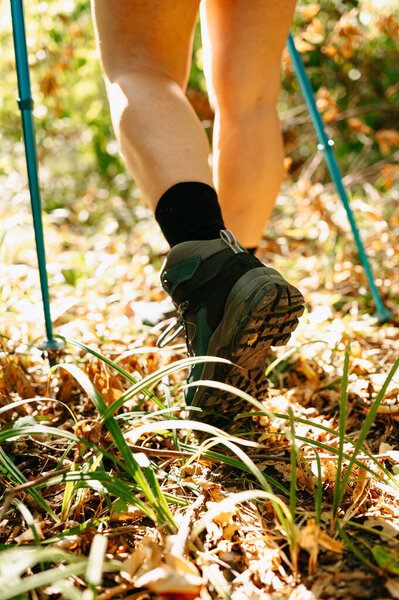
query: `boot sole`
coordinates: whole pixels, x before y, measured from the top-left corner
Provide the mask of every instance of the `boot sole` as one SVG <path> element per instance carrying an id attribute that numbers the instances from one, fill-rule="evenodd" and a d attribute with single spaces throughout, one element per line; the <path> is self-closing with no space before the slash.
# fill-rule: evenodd
<path id="1" fill-rule="evenodd" d="M 229 358 L 235 366 L 212 363 L 205 364 L 200 378 L 226 382 L 260 399 L 267 386 L 267 380 L 264 374 L 267 355 L 271 346 L 285 345 L 298 324 L 298 320 L 304 310 L 304 298 L 296 288 L 284 280 L 276 270 L 264 267 L 248 271 L 233 287 L 228 297 L 223 317 L 218 327 L 211 338 L 208 346 L 207 355 Z M 229 417 L 250 408 L 248 403 L 237 396 L 214 388 L 198 387 L 190 405 L 200 407 L 205 411 L 196 418 L 215 421 L 215 415 Z"/>

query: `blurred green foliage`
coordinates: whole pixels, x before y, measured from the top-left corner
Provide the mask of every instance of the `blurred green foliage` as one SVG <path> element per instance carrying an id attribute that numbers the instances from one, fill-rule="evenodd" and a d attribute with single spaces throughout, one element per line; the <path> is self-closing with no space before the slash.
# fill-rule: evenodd
<path id="1" fill-rule="evenodd" d="M 318 107 L 322 114 L 330 135 L 334 138 L 336 151 L 343 173 L 349 173 L 363 170 L 381 160 L 389 163 L 389 158 L 399 146 L 399 134 L 396 130 L 399 120 L 399 63 L 397 59 L 399 48 L 399 7 L 396 3 L 368 0 L 353 2 L 336 1 L 317 4 L 300 4 L 296 14 L 293 30 L 296 35 L 296 45 L 301 52 L 306 69 L 316 94 Z M 309 121 L 301 127 L 303 118 L 291 123 L 298 126 L 293 133 L 289 120 L 285 127 L 291 130 L 290 140 L 295 140 L 295 146 L 291 155 L 300 164 L 314 153 L 314 136 L 307 135 Z M 298 83 L 289 65 L 285 64 L 281 98 L 285 108 L 289 110 L 293 105 L 301 102 L 298 92 Z M 386 177 L 378 178 L 379 172 L 373 181 L 385 192 L 390 186 Z M 328 174 L 324 169 L 321 181 Z"/>
<path id="2" fill-rule="evenodd" d="M 108 209 L 117 217 L 118 227 L 127 230 L 135 223 L 136 215 L 135 206 L 140 195 L 123 163 L 114 137 L 94 39 L 89 2 L 81 0 L 31 0 L 25 3 L 27 34 L 42 194 L 44 209 L 55 217 L 86 228 L 95 227 Z M 399 146 L 399 134 L 397 130 L 399 99 L 399 17 L 393 3 L 371 0 L 339 2 L 323 0 L 320 5 L 301 3 L 296 13 L 293 29 L 330 135 L 335 139 L 337 154 L 343 173 L 365 172 L 365 178 L 395 201 L 399 198 L 397 169 L 394 165 Z M 16 102 L 17 90 L 9 2 L 2 2 L 0 9 L 0 182 L 4 191 L 2 200 L 7 202 L 26 185 L 20 117 Z M 286 53 L 283 58 L 283 81 L 280 104 L 287 154 L 292 160 L 291 173 L 295 180 L 315 153 L 316 140 L 291 66 Z M 205 88 L 201 59 L 200 33 L 197 26 L 194 44 L 190 84 L 202 92 Z M 312 177 L 323 184 L 329 179 L 322 163 Z M 363 186 L 361 176 L 357 185 Z"/>

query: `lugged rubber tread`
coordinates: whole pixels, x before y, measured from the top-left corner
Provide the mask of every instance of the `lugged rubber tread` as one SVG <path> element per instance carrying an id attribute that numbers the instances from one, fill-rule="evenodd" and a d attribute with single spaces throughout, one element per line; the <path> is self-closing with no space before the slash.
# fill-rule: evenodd
<path id="1" fill-rule="evenodd" d="M 265 374 L 267 354 L 271 346 L 279 346 L 286 343 L 298 324 L 298 320 L 304 310 L 304 299 L 300 292 L 279 276 L 281 281 L 265 284 L 265 277 L 260 287 L 253 283 L 254 291 L 240 304 L 237 300 L 235 309 L 230 306 L 234 303 L 234 287 L 228 299 L 222 321 L 210 341 L 208 355 L 228 357 L 236 366 L 205 363 L 201 379 L 210 379 L 225 382 L 244 391 L 260 400 L 267 389 L 267 381 Z M 248 412 L 250 404 L 237 396 L 217 389 L 201 386 L 197 388 L 192 405 L 201 407 L 204 412 L 199 415 L 200 419 L 214 423 L 223 418 L 231 418 L 240 412 Z M 237 289 L 243 286 L 243 282 L 237 282 Z"/>

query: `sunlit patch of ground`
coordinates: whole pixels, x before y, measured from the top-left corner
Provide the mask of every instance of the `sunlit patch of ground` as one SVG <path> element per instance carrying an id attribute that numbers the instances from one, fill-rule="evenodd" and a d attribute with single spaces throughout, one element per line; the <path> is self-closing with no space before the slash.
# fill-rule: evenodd
<path id="1" fill-rule="evenodd" d="M 86 556 L 96 529 L 108 539 L 107 556 L 126 562 L 124 574 L 106 574 L 97 598 L 189 598 L 230 597 L 236 600 L 249 598 L 336 599 L 398 597 L 398 496 L 394 486 L 358 465 L 339 508 L 337 517 L 352 521 L 345 527 L 348 543 L 344 543 L 331 523 L 331 509 L 337 477 L 337 431 L 345 348 L 350 340 L 346 434 L 343 451 L 349 453 L 399 351 L 398 305 L 399 281 L 398 224 L 384 216 L 384 209 L 358 204 L 362 231 L 383 301 L 395 314 L 390 324 L 378 325 L 373 317 L 373 304 L 341 206 L 332 195 L 294 189 L 281 198 L 257 255 L 302 289 L 308 308 L 288 345 L 271 354 L 268 367 L 270 386 L 261 402 L 267 411 L 288 416 L 291 409 L 295 425 L 297 455 L 294 542 L 276 516 L 275 505 L 265 497 L 235 506 L 231 494 L 260 488 L 254 476 L 213 458 L 197 459 L 181 471 L 189 456 L 189 446 L 199 446 L 201 434 L 178 432 L 179 448 L 171 434 L 144 434 L 135 442 L 158 469 L 162 490 L 189 502 L 191 506 L 171 505 L 179 530 L 178 538 L 172 537 L 132 506 L 111 507 L 93 490 L 79 491 L 63 511 L 64 524 L 56 525 L 23 491 L 19 496 L 31 509 L 40 541 L 60 533 L 67 528 L 92 521 L 96 525 L 53 542 L 56 546 Z M 142 324 L 140 303 L 164 300 L 157 273 L 168 249 L 147 210 L 140 206 L 142 221 L 130 236 L 118 232 L 113 215 L 102 221 L 97 231 L 72 228 L 62 214 L 45 217 L 46 245 L 55 333 L 89 344 L 113 360 L 122 355 L 120 365 L 138 380 L 186 355 L 181 345 L 161 352 L 153 348 L 161 328 Z M 24 193 L 16 204 L 3 207 L 0 283 L 2 303 L 0 310 L 1 356 L 0 407 L 21 399 L 50 396 L 70 406 L 78 423 L 62 405 L 43 400 L 19 405 L 15 410 L 0 414 L 2 425 L 23 416 L 71 431 L 104 447 L 111 441 L 87 395 L 67 371 L 56 370 L 47 384 L 48 363 L 39 348 L 44 329 L 31 220 Z M 263 445 L 243 449 L 260 471 L 273 478 L 282 488 L 274 490 L 287 506 L 292 477 L 290 443 L 284 432 L 290 421 L 269 415 L 239 418 L 230 431 Z M 399 469 L 398 427 L 399 411 L 399 374 L 394 375 L 368 434 L 366 447 L 395 480 Z M 77 455 L 60 440 L 31 436 L 4 444 L 5 450 L 28 479 L 39 478 L 59 466 L 70 467 Z M 131 385 L 116 372 L 77 347 L 69 345 L 59 360 L 83 368 L 109 406 Z M 34 535 L 17 510 L 10 510 L 0 523 L 1 544 L 31 544 Z M 141 395 L 126 402 L 121 414 L 135 410 L 139 399 L 141 412 L 131 415 L 120 424 L 132 429 L 157 420 L 155 403 Z M 41 490 L 56 512 L 61 510 L 66 484 L 57 484 Z M 169 376 L 172 401 L 181 406 L 181 394 L 175 386 L 184 380 L 184 372 Z M 367 468 L 382 473 L 367 455 L 360 456 Z M 153 389 L 158 398 L 166 397 L 161 383 Z M 82 579 L 74 578 L 75 587 L 85 589 Z M 213 449 L 228 456 L 228 450 L 219 445 Z M 2 485 L 9 486 L 3 473 Z"/>

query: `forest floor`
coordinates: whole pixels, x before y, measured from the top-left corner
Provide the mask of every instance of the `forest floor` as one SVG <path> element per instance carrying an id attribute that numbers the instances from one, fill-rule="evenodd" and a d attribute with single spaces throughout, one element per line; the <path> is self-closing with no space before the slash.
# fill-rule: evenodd
<path id="1" fill-rule="evenodd" d="M 187 370 L 164 369 L 186 357 L 183 338 L 161 351 L 154 346 L 167 321 L 155 326 L 143 324 L 143 315 L 165 298 L 157 274 L 168 249 L 145 206 L 137 205 L 138 224 L 132 232 L 118 231 L 117 208 L 95 228 L 70 224 L 67 210 L 45 215 L 46 246 L 55 333 L 70 339 L 52 371 L 39 346 L 44 329 L 31 224 L 25 193 L 13 204 L 2 207 L 0 285 L 2 304 L 0 308 L 0 481 L 2 489 L 0 524 L 0 599 L 15 598 L 110 598 L 163 598 L 301 599 L 399 598 L 399 372 L 395 372 L 386 390 L 380 391 L 399 354 L 399 222 L 396 205 L 381 198 L 352 199 L 382 299 L 395 316 L 388 324 L 375 323 L 373 303 L 343 210 L 330 188 L 301 181 L 281 196 L 257 256 L 302 289 L 307 309 L 287 347 L 272 350 L 267 364 L 270 386 L 257 407 L 248 402 L 248 410 L 220 430 L 184 422 L 182 390 Z M 160 376 L 135 393 L 132 384 L 160 371 Z M 122 397 L 125 403 L 102 420 L 106 408 Z M 355 447 L 356 461 L 350 474 L 347 468 Z"/>

